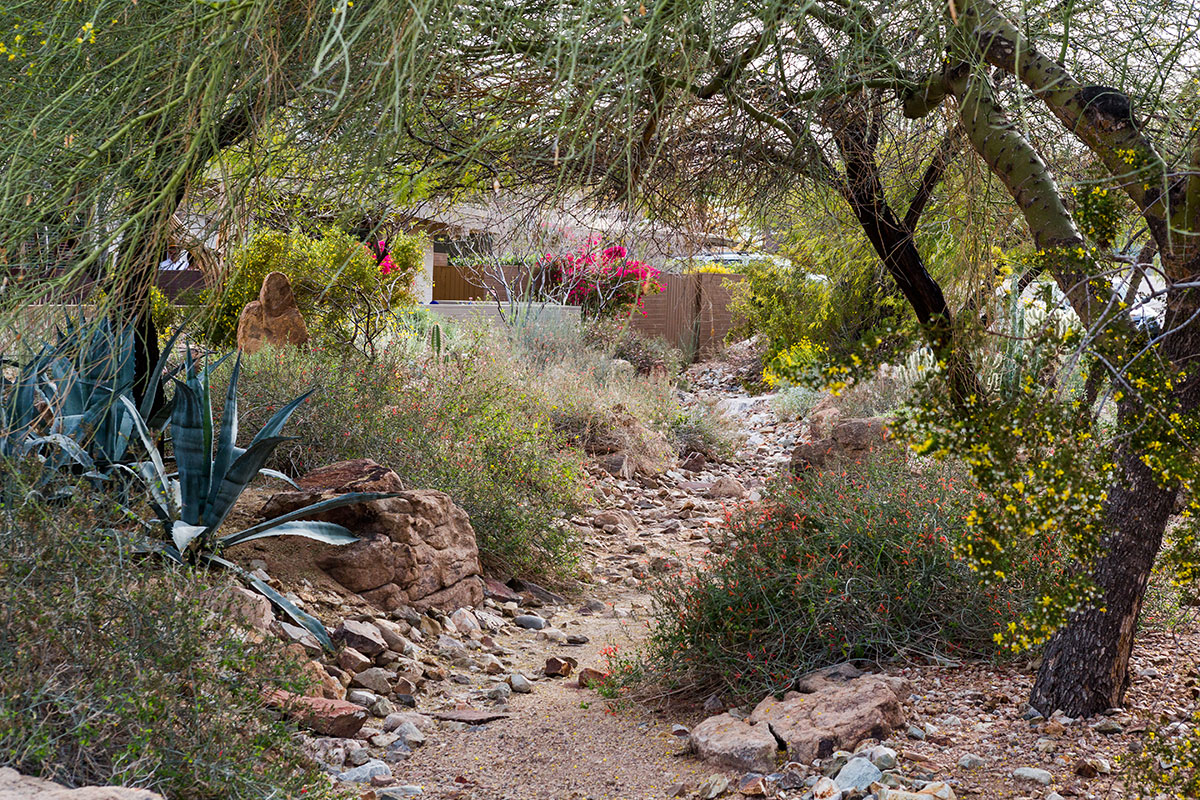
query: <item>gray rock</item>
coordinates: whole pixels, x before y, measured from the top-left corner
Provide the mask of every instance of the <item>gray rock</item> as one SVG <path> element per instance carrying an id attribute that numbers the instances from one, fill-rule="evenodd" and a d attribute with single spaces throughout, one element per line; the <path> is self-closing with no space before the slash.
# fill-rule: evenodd
<path id="1" fill-rule="evenodd" d="M 872 783 L 879 781 L 882 776 L 882 771 L 867 758 L 863 757 L 857 757 L 850 760 L 838 773 L 834 780 L 838 788 L 844 792 L 852 790 L 863 791 L 867 790 Z"/>
<path id="2" fill-rule="evenodd" d="M 399 786 L 385 788 L 377 791 L 377 797 L 381 800 L 396 800 L 409 797 L 418 796 L 423 794 L 423 787 L 415 785 L 403 785 Z"/>
<path id="3" fill-rule="evenodd" d="M 354 675 L 351 681 L 351 686 L 366 689 L 378 695 L 384 695 L 389 694 L 397 678 L 397 674 L 381 667 L 372 667 Z"/>
<path id="4" fill-rule="evenodd" d="M 533 689 L 532 683 L 521 673 L 513 673 L 508 676 L 508 682 L 513 692 L 522 694 L 531 693 Z"/>
<path id="5" fill-rule="evenodd" d="M 1052 774 L 1048 771 L 1044 769 L 1029 767 L 1022 767 L 1013 771 L 1012 777 L 1017 780 L 1027 781 L 1037 783 L 1043 785 L 1049 785 L 1052 780 Z"/>
<path id="6" fill-rule="evenodd" d="M 351 783 L 368 783 L 373 778 L 379 776 L 390 778 L 392 774 L 390 766 L 382 760 L 373 759 L 360 766 L 340 773 L 335 777 L 340 781 Z"/>
<path id="7" fill-rule="evenodd" d="M 385 698 L 379 698 L 370 708 L 372 715 L 381 718 L 385 718 L 396 712 L 395 705 Z"/>
<path id="8" fill-rule="evenodd" d="M 347 694 L 347 700 L 352 703 L 369 709 L 379 700 L 378 696 L 372 692 L 362 689 L 351 689 Z"/>
<path id="9" fill-rule="evenodd" d="M 1123 733 L 1123 726 L 1115 720 L 1109 718 L 1105 718 L 1093 726 L 1093 730 L 1101 734 L 1108 735 Z"/>
<path id="10" fill-rule="evenodd" d="M 426 737 L 422 731 L 418 729 L 414 723 L 409 721 L 405 721 L 394 729 L 394 732 L 404 744 L 410 748 L 414 749 L 423 745 L 426 741 Z"/>
<path id="11" fill-rule="evenodd" d="M 486 695 L 489 699 L 502 701 L 508 699 L 512 693 L 512 688 L 506 683 L 498 683 L 487 690 Z"/>
<path id="12" fill-rule="evenodd" d="M 547 624 L 546 620 L 539 616 L 531 614 L 524 614 L 514 618 L 513 623 L 522 628 L 536 630 L 541 630 L 545 628 Z"/>
<path id="13" fill-rule="evenodd" d="M 970 753 L 966 753 L 958 760 L 957 764 L 959 768 L 971 770 L 982 768 L 987 764 L 986 760 L 979 756 Z"/>
<path id="14" fill-rule="evenodd" d="M 778 743 L 766 724 L 750 725 L 726 713 L 705 719 L 693 728 L 689 738 L 690 746 L 701 758 L 722 766 L 740 770 L 767 773 L 773 770 Z"/>
<path id="15" fill-rule="evenodd" d="M 704 781 L 697 790 L 697 797 L 701 800 L 712 800 L 722 795 L 729 789 L 730 781 L 727 776 L 720 774 L 714 774 Z"/>
<path id="16" fill-rule="evenodd" d="M 879 745 L 869 749 L 865 753 L 866 757 L 878 768 L 882 771 L 893 769 L 898 765 L 898 755 L 896 751 L 885 746 Z"/>
<path id="17" fill-rule="evenodd" d="M 926 733 L 924 729 L 916 725 L 910 725 L 907 729 L 906 734 L 908 738 L 916 740 L 924 740 L 926 737 Z"/>

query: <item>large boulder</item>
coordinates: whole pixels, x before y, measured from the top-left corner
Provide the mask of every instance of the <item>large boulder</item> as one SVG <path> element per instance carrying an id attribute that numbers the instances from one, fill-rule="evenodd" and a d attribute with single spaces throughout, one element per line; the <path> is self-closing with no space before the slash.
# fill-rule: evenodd
<path id="1" fill-rule="evenodd" d="M 265 277 L 257 300 L 249 302 L 243 309 L 239 319 L 237 333 L 237 348 L 248 354 L 256 352 L 267 344 L 277 346 L 302 345 L 310 341 L 307 326 L 299 309 L 289 279 L 281 272 L 271 272 Z"/>
<path id="2" fill-rule="evenodd" d="M 769 696 L 759 703 L 746 721 L 758 725 L 768 725 L 775 736 L 787 744 L 789 759 L 810 764 L 814 758 L 826 758 L 838 750 L 851 750 L 865 738 L 883 739 L 906 723 L 897 690 L 904 691 L 903 683 L 890 678 L 860 673 L 856 670 L 843 668 L 821 671 L 802 678 L 797 685 L 801 691 L 788 692 L 781 701 Z"/>
<path id="3" fill-rule="evenodd" d="M 10 768 L 0 768 L 0 800 L 163 800 L 162 796 L 149 790 L 108 786 L 81 787 L 72 789 L 53 782 L 30 776 L 24 776 Z"/>
<path id="4" fill-rule="evenodd" d="M 765 773 L 774 772 L 778 743 L 766 724 L 752 725 L 727 713 L 723 713 L 706 719 L 692 729 L 689 740 L 692 749 L 700 757 L 717 765 L 742 771 Z"/>
<path id="5" fill-rule="evenodd" d="M 385 611 L 407 604 L 424 611 L 432 608 L 448 612 L 482 602 L 483 592 L 477 542 L 467 514 L 444 493 L 430 490 L 407 490 L 392 498 L 362 503 L 313 515 L 314 519 L 342 524 L 361 539 L 356 543 L 342 547 L 322 546 L 313 549 L 315 565 L 351 592 L 357 593 Z M 305 475 L 299 482 L 303 490 L 276 494 L 263 505 L 261 515 L 269 519 L 350 491 L 399 491 L 403 485 L 395 473 L 366 458 L 353 462 L 342 462 Z"/>
<path id="6" fill-rule="evenodd" d="M 797 444 L 791 456 L 791 468 L 795 473 L 808 469 L 823 469 L 831 460 L 858 457 L 882 446 L 892 437 L 888 419 L 884 417 L 856 418 L 838 420 L 835 416 L 830 433 L 826 438 Z"/>

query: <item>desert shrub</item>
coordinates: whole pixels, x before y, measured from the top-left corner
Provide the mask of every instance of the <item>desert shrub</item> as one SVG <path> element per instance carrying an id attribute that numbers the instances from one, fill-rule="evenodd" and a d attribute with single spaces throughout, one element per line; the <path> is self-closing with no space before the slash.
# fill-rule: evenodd
<path id="1" fill-rule="evenodd" d="M 941 465 L 915 470 L 899 449 L 884 451 L 862 462 L 777 482 L 762 501 L 733 513 L 700 571 L 665 577 L 654 589 L 656 621 L 643 654 L 645 675 L 672 688 L 701 692 L 726 691 L 753 698 L 787 689 L 805 671 L 850 659 L 883 662 L 901 657 L 939 659 L 993 654 L 998 627 L 1015 616 L 1052 561 L 1051 554 L 1030 553 L 1027 575 L 1014 575 L 1004 593 L 985 589 L 954 553 L 974 491 L 955 471 Z"/>
<path id="2" fill-rule="evenodd" d="M 807 417 L 824 395 L 820 390 L 806 385 L 784 385 L 777 393 L 772 404 L 775 411 L 782 420 L 801 420 Z"/>
<path id="3" fill-rule="evenodd" d="M 277 639 L 261 642 L 233 628 L 226 609 L 210 600 L 225 592 L 209 575 L 136 558 L 118 538 L 97 529 L 117 520 L 115 502 L 84 493 L 74 505 L 52 509 L 32 504 L 0 509 L 0 583 L 5 587 L 0 596 L 0 764 L 71 785 L 112 783 L 148 788 L 172 798 L 326 797 L 328 783 L 301 754 L 292 729 L 264 707 L 261 693 L 270 686 L 300 691 L 307 687 L 297 665 L 284 655 Z"/>
<path id="4" fill-rule="evenodd" d="M 511 572 L 552 574 L 568 569 L 575 556 L 573 538 L 560 516 L 575 509 L 581 490 L 582 473 L 578 456 L 564 450 L 562 438 L 555 431 L 549 408 L 515 382 L 498 363 L 477 352 L 455 351 L 450 358 L 412 357 L 413 349 L 397 345 L 380 352 L 373 362 L 356 353 L 319 350 L 266 350 L 244 359 L 240 383 L 242 422 L 247 431 L 262 425 L 274 410 L 310 387 L 318 390 L 293 416 L 289 427 L 298 439 L 277 449 L 271 465 L 294 476 L 338 460 L 370 457 L 396 471 L 409 487 L 444 490 L 470 514 L 483 559 L 490 568 Z"/>
<path id="5" fill-rule="evenodd" d="M 235 343 L 238 320 L 244 305 L 256 298 L 266 275 L 274 270 L 286 274 L 291 282 L 299 307 L 316 342 L 329 346 L 370 345 L 389 328 L 396 309 L 413 305 L 412 284 L 423 263 L 423 243 L 419 237 L 398 236 L 387 243 L 387 256 L 380 261 L 375 252 L 343 231 L 330 228 L 314 239 L 297 230 L 286 234 L 278 231 L 261 231 L 233 255 L 233 265 L 222 286 L 213 292 L 212 308 L 201 326 L 208 343 L 223 348 Z"/>
<path id="6" fill-rule="evenodd" d="M 678 410 L 671 419 L 668 431 L 668 438 L 677 453 L 682 457 L 694 452 L 702 453 L 711 460 L 720 460 L 728 457 L 732 452 L 735 435 L 716 409 L 708 405 L 696 404 Z"/>
<path id="7" fill-rule="evenodd" d="M 682 351 L 672 346 L 663 337 L 643 335 L 631 328 L 627 321 L 601 318 L 587 321 L 583 330 L 584 341 L 591 347 L 612 356 L 630 362 L 641 375 L 659 374 L 668 377 L 676 377 L 684 368 L 684 357 Z"/>

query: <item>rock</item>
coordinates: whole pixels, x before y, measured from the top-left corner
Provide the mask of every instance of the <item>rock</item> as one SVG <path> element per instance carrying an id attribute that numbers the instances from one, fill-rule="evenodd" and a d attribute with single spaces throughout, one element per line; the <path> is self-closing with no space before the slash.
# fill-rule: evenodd
<path id="1" fill-rule="evenodd" d="M 745 497 L 747 492 L 742 483 L 735 478 L 727 476 L 723 476 L 715 481 L 709 488 L 706 493 L 709 498 L 718 499 L 740 499 Z"/>
<path id="2" fill-rule="evenodd" d="M 1028 767 L 1021 767 L 1013 771 L 1012 776 L 1015 780 L 1032 782 L 1044 785 L 1049 785 L 1052 780 L 1052 774 L 1045 769 Z"/>
<path id="3" fill-rule="evenodd" d="M 986 766 L 986 760 L 974 754 L 966 753 L 957 762 L 958 767 L 962 769 L 972 770 L 981 768 Z"/>
<path id="4" fill-rule="evenodd" d="M 565 645 L 567 642 L 567 634 L 563 631 L 552 627 L 548 627 L 538 632 L 537 638 L 544 639 L 559 645 Z"/>
<path id="5" fill-rule="evenodd" d="M 1123 732 L 1123 726 L 1115 720 L 1110 718 L 1105 718 L 1091 728 L 1098 733 L 1105 735 L 1109 735 L 1118 734 Z"/>
<path id="6" fill-rule="evenodd" d="M 432 718 L 420 713 L 410 712 L 395 712 L 384 719 L 383 729 L 388 732 L 396 731 L 406 723 L 411 724 L 414 728 L 423 733 L 429 733 L 436 729 L 436 724 Z"/>
<path id="7" fill-rule="evenodd" d="M 731 782 L 727 776 L 720 774 L 713 774 L 698 787 L 697 796 L 700 800 L 712 800 L 726 793 Z"/>
<path id="8" fill-rule="evenodd" d="M 569 634 L 566 638 L 566 644 L 573 646 L 580 646 L 588 643 L 591 639 L 587 636 L 582 634 Z"/>
<path id="9" fill-rule="evenodd" d="M 290 282 L 284 274 L 279 272 L 270 272 L 265 277 L 257 299 L 244 307 L 239 318 L 236 337 L 238 349 L 248 354 L 255 353 L 266 344 L 278 347 L 303 345 L 309 341 L 307 326 L 296 302 Z"/>
<path id="10" fill-rule="evenodd" d="M 377 796 L 378 800 L 399 800 L 403 798 L 418 796 L 423 794 L 423 787 L 410 784 L 384 788 L 377 792 Z"/>
<path id="11" fill-rule="evenodd" d="M 379 699 L 375 693 L 362 689 L 353 689 L 348 692 L 346 697 L 347 701 L 364 708 L 371 708 Z"/>
<path id="12" fill-rule="evenodd" d="M 379 667 L 372 667 L 354 675 L 351 681 L 351 686 L 366 689 L 380 695 L 386 695 L 392 691 L 392 687 L 398 676 L 395 672 Z"/>
<path id="13" fill-rule="evenodd" d="M 387 645 L 378 627 L 369 622 L 353 620 L 344 620 L 334 632 L 332 637 L 334 641 L 340 642 L 353 649 L 368 659 L 373 658 L 386 650 Z"/>
<path id="14" fill-rule="evenodd" d="M 795 473 L 810 468 L 823 469 L 831 458 L 854 457 L 883 445 L 891 436 L 888 420 L 881 417 L 839 420 L 834 423 L 828 438 L 813 442 L 803 442 L 797 445 L 791 456 L 791 468 Z"/>
<path id="15" fill-rule="evenodd" d="M 882 771 L 867 758 L 851 758 L 839 771 L 834 779 L 835 783 L 842 792 L 847 792 L 852 790 L 861 792 L 866 790 L 872 783 L 879 781 L 882 777 Z"/>
<path id="16" fill-rule="evenodd" d="M 347 646 L 337 653 L 337 663 L 340 668 L 352 674 L 368 669 L 372 664 L 371 660 L 352 647 Z"/>
<path id="17" fill-rule="evenodd" d="M 513 621 L 518 627 L 535 630 L 541 630 L 546 627 L 547 623 L 545 619 L 539 616 L 531 614 L 526 614 L 515 617 Z"/>
<path id="18" fill-rule="evenodd" d="M 1111 764 L 1105 759 L 1097 757 L 1081 757 L 1076 762 L 1074 766 L 1074 773 L 1078 776 L 1087 779 L 1093 778 L 1100 774 L 1107 774 L 1111 773 Z"/>
<path id="19" fill-rule="evenodd" d="M 880 745 L 871 748 L 865 752 L 866 757 L 878 768 L 883 771 L 895 769 L 898 763 L 898 753 L 893 749 Z"/>
<path id="20" fill-rule="evenodd" d="M 608 606 L 601 601 L 594 599 L 589 599 L 583 606 L 579 608 L 577 613 L 584 615 L 601 614 L 608 610 Z"/>
<path id="21" fill-rule="evenodd" d="M 750 723 L 768 723 L 774 733 L 787 743 L 789 756 L 794 762 L 811 763 L 814 758 L 828 758 L 836 749 L 851 748 L 866 738 L 884 739 L 895 729 L 905 724 L 900 702 L 887 682 L 870 674 L 852 679 L 838 680 L 817 677 L 797 683 L 798 687 L 814 689 L 811 693 L 789 692 L 781 702 L 770 696 L 761 701 L 749 717 Z"/>
<path id="22" fill-rule="evenodd" d="M 704 720 L 692 729 L 689 738 L 690 747 L 700 758 L 718 765 L 740 770 L 767 773 L 773 771 L 778 744 L 767 725 L 752 725 L 725 713 Z"/>
<path id="23" fill-rule="evenodd" d="M 386 698 L 381 697 L 369 707 L 370 712 L 374 717 L 385 718 L 392 714 L 396 711 L 394 704 Z"/>
<path id="24" fill-rule="evenodd" d="M 828 777 L 823 776 L 812 786 L 812 796 L 813 800 L 841 800 L 843 794 L 834 781 Z"/>
<path id="25" fill-rule="evenodd" d="M 459 608 L 452 613 L 450 618 L 459 632 L 464 633 L 468 633 L 472 631 L 480 631 L 482 628 L 475 616 L 469 609 L 463 608 Z"/>
<path id="26" fill-rule="evenodd" d="M 50 781 L 30 776 L 24 776 L 10 768 L 0 768 L 0 800 L 163 800 L 162 796 L 149 790 L 108 786 L 81 787 L 72 789 Z"/>
<path id="27" fill-rule="evenodd" d="M 373 778 L 380 777 L 392 778 L 392 774 L 390 766 L 382 760 L 373 759 L 362 765 L 345 771 L 335 776 L 338 781 L 350 783 L 370 783 Z"/>
<path id="28" fill-rule="evenodd" d="M 740 779 L 737 787 L 737 791 L 744 796 L 766 796 L 768 792 L 764 776 L 756 773 L 748 773 Z"/>
<path id="29" fill-rule="evenodd" d="M 269 631 L 275 618 L 271 603 L 265 596 L 239 585 L 229 585 L 216 590 L 211 590 L 206 601 L 210 607 L 222 609 L 235 620 L 251 628 L 265 633 Z"/>
<path id="30" fill-rule="evenodd" d="M 600 686 L 607 682 L 609 675 L 599 670 L 589 667 L 585 667 L 579 671 L 577 682 L 578 688 L 591 688 Z"/>
<path id="31" fill-rule="evenodd" d="M 533 689 L 532 683 L 526 677 L 520 673 L 511 673 L 507 679 L 509 684 L 513 692 L 522 694 L 531 693 Z"/>
<path id="32" fill-rule="evenodd" d="M 318 655 L 325 651 L 311 632 L 306 629 L 281 620 L 276 620 L 275 624 L 282 633 L 285 641 L 293 642 L 303 647 L 306 652 Z"/>
<path id="33" fill-rule="evenodd" d="M 486 695 L 489 699 L 499 701 L 505 701 L 512 695 L 512 690 L 508 683 L 497 683 L 491 687 L 486 691 Z"/>
<path id="34" fill-rule="evenodd" d="M 398 737 L 409 749 L 415 749 L 423 745 L 426 741 L 426 735 L 412 722 L 407 720 L 402 722 L 393 731 Z"/>
<path id="35" fill-rule="evenodd" d="M 550 657 L 546 660 L 544 668 L 544 674 L 549 677 L 569 677 L 577 663 L 573 658 Z"/>
<path id="36" fill-rule="evenodd" d="M 478 605 L 484 599 L 476 537 L 467 515 L 446 493 L 429 490 L 404 490 L 391 497 L 314 514 L 313 519 L 342 524 L 361 538 L 358 542 L 341 547 L 312 542 L 288 543 L 292 553 L 300 552 L 348 590 L 359 594 L 382 609 L 391 610 L 410 605 L 418 611 L 433 609 L 449 611 Z M 396 474 L 369 459 L 340 462 L 305 476 L 300 481 L 305 490 L 275 494 L 264 504 L 261 515 L 269 520 L 314 502 L 331 499 L 350 491 L 385 488 L 390 490 L 402 484 Z M 369 657 L 373 655 L 359 646 L 355 647 Z"/>
<path id="37" fill-rule="evenodd" d="M 296 695 L 282 690 L 273 690 L 264 697 L 268 705 L 280 708 L 286 713 L 297 720 L 299 724 L 321 735 L 342 738 L 352 737 L 360 730 L 367 718 L 367 711 L 363 707 L 347 701 Z"/>

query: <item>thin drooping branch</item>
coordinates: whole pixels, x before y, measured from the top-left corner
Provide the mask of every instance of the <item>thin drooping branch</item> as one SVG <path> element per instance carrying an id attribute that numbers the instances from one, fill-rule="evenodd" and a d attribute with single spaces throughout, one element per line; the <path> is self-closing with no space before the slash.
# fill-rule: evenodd
<path id="1" fill-rule="evenodd" d="M 916 192 L 905 215 L 904 224 L 907 229 L 915 232 L 916 226 L 936 188 L 941 182 L 947 169 L 961 149 L 963 131 L 960 125 L 956 124 L 946 133 L 926 168 Z"/>

